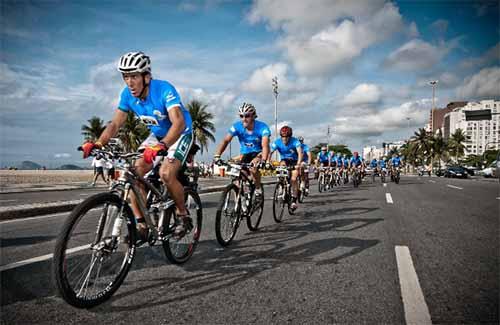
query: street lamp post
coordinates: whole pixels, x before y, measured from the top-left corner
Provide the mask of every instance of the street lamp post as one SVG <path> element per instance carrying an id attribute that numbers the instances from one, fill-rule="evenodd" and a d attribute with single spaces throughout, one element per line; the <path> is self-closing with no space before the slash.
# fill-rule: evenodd
<path id="1" fill-rule="evenodd" d="M 278 115 L 277 107 L 278 89 L 278 80 L 277 76 L 276 76 L 272 78 L 272 83 L 273 91 L 275 99 L 275 139 L 279 138 L 278 137 L 277 118 L 278 120 L 277 113 Z M 276 161 L 278 158 L 278 154 L 276 151 Z"/>
<path id="2" fill-rule="evenodd" d="M 431 119 L 431 131 L 433 134 L 434 130 L 434 120 L 435 102 L 435 89 L 438 83 L 438 80 L 433 80 L 435 81 L 430 81 L 429 83 L 432 87 L 432 100 Z"/>

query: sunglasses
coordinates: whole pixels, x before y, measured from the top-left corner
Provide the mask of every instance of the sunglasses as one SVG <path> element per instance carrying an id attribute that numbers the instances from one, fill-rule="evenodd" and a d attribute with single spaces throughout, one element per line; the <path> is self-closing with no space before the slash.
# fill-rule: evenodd
<path id="1" fill-rule="evenodd" d="M 240 118 L 249 118 L 253 116 L 253 114 L 240 114 L 240 116 L 239 114 Z"/>

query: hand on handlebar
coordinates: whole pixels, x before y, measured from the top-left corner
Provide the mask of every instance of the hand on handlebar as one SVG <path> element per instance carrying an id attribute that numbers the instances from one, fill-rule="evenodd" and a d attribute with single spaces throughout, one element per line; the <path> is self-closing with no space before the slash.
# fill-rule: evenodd
<path id="1" fill-rule="evenodd" d="M 164 152 L 167 150 L 166 145 L 161 142 L 160 142 L 155 145 L 151 146 L 145 148 L 143 155 L 143 158 L 146 163 L 151 164 L 153 163 L 155 159 L 159 152 L 163 151 Z"/>
<path id="2" fill-rule="evenodd" d="M 89 157 L 93 149 L 95 148 L 99 149 L 102 148 L 102 144 L 99 142 L 88 141 L 78 148 L 78 150 L 83 151 L 83 158 L 85 159 Z"/>

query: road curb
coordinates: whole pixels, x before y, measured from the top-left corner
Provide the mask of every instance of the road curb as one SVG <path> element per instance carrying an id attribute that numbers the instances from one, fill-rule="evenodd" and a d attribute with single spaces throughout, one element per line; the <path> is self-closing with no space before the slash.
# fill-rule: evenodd
<path id="1" fill-rule="evenodd" d="M 31 217 L 41 215 L 71 211 L 85 199 L 80 199 L 78 200 L 46 203 L 14 206 L 0 207 L 0 221 L 14 219 Z M 214 186 L 201 189 L 197 192 L 201 194 L 219 192 L 223 190 L 228 184 L 221 186 Z M 264 185 L 271 185 L 276 183 L 276 181 L 267 181 L 261 183 Z"/>

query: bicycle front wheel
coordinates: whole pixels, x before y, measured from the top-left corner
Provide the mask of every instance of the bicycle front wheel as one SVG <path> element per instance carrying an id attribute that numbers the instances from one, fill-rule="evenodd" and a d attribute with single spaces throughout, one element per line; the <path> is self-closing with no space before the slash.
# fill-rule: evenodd
<path id="1" fill-rule="evenodd" d="M 286 202 L 285 198 L 286 194 L 286 190 L 283 184 L 281 183 L 277 183 L 275 187 L 275 189 L 273 199 L 273 217 L 275 221 L 275 222 L 280 223 L 282 220 L 285 208 Z"/>
<path id="2" fill-rule="evenodd" d="M 215 223 L 216 238 L 221 246 L 226 246 L 230 244 L 234 237 L 238 228 L 240 217 L 240 210 L 238 207 L 238 186 L 231 184 L 226 187 L 221 196 L 216 214 Z"/>
<path id="3" fill-rule="evenodd" d="M 324 189 L 324 175 L 320 175 L 319 179 L 318 180 L 318 191 L 321 193 Z"/>
<path id="4" fill-rule="evenodd" d="M 169 261 L 175 264 L 182 264 L 189 260 L 195 250 L 200 238 L 201 233 L 203 216 L 201 200 L 197 192 L 189 189 L 185 189 L 185 205 L 191 219 L 192 223 L 189 225 L 185 235 L 179 238 L 169 235 L 166 239 L 162 241 L 163 248 L 166 256 Z M 176 215 L 175 210 L 175 206 L 171 206 L 166 212 L 164 223 L 169 228 L 169 233 L 173 232 L 176 225 L 175 222 Z"/>
<path id="5" fill-rule="evenodd" d="M 254 194 L 254 196 L 251 211 L 247 217 L 246 219 L 247 221 L 247 226 L 249 230 L 254 231 L 258 230 L 258 227 L 260 223 L 263 214 L 264 202 L 264 189 L 261 183 L 260 187 L 261 189 L 261 195 L 259 201 L 256 201 L 256 198 Z"/>
<path id="6" fill-rule="evenodd" d="M 54 276 L 58 291 L 66 302 L 78 308 L 89 308 L 97 305 L 110 298 L 123 282 L 130 268 L 135 252 L 135 221 L 130 207 L 115 194 L 106 192 L 89 197 L 75 208 L 66 220 L 58 237 L 56 244 L 53 261 Z"/>

